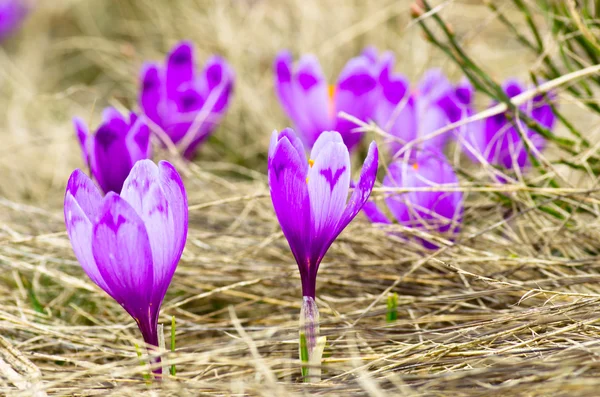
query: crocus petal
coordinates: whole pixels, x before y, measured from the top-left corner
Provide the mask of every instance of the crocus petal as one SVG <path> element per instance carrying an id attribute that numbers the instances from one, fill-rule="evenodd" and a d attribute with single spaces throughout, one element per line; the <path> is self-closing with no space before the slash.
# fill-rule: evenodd
<path id="1" fill-rule="evenodd" d="M 417 107 L 417 118 L 419 125 L 419 137 L 422 138 L 429 136 L 439 130 L 450 124 L 450 122 L 446 112 L 440 107 L 436 105 L 431 105 L 426 108 Z M 442 151 L 449 136 L 449 131 L 440 135 L 433 136 L 432 138 L 426 138 L 423 142 L 423 147 Z"/>
<path id="2" fill-rule="evenodd" d="M 457 99 L 461 104 L 466 105 L 471 105 L 473 100 L 474 92 L 474 87 L 466 77 L 463 77 L 460 81 L 455 88 L 455 94 Z"/>
<path id="3" fill-rule="evenodd" d="M 393 156 L 397 152 L 407 143 L 413 140 L 417 137 L 417 128 L 414 101 L 408 94 L 409 82 L 405 76 L 396 73 L 396 75 L 382 76 L 379 82 L 379 98 L 373 113 L 376 123 L 385 131 L 392 135 L 386 140 Z"/>
<path id="4" fill-rule="evenodd" d="M 318 138 L 314 144 L 310 154 L 310 159 L 314 160 L 320 155 L 321 151 L 331 143 L 342 143 L 344 142 L 339 132 L 335 131 L 325 131 L 320 134 Z"/>
<path id="5" fill-rule="evenodd" d="M 311 148 L 322 131 L 330 130 L 332 125 L 333 113 L 333 109 L 327 95 L 327 85 L 318 60 L 313 55 L 305 55 L 299 60 L 294 78 L 293 90 L 296 103 L 296 118 L 294 121 L 299 129 L 305 143 Z"/>
<path id="6" fill-rule="evenodd" d="M 93 256 L 92 249 L 92 236 L 93 222 L 95 222 L 100 212 L 102 204 L 102 198 L 97 188 L 90 179 L 81 170 L 77 169 L 70 176 L 65 194 L 64 211 L 65 224 L 74 253 L 82 267 L 94 283 L 110 294 L 110 289 L 106 284 L 99 271 Z"/>
<path id="7" fill-rule="evenodd" d="M 377 205 L 374 201 L 368 201 L 363 205 L 362 210 L 365 215 L 371 222 L 376 223 L 387 224 L 391 224 L 391 221 L 389 219 Z"/>
<path id="8" fill-rule="evenodd" d="M 371 116 L 373 103 L 370 95 L 376 86 L 376 81 L 373 70 L 373 66 L 369 64 L 364 57 L 358 57 L 349 61 L 341 73 L 337 85 L 337 89 L 335 95 L 336 128 L 342 135 L 349 149 L 353 147 L 360 141 L 362 134 L 352 132 L 353 129 L 357 128 L 357 124 L 337 116 L 339 112 L 344 112 L 357 118 L 363 121 L 367 121 L 367 118 Z"/>
<path id="9" fill-rule="evenodd" d="M 162 95 L 161 80 L 161 73 L 159 67 L 155 64 L 148 63 L 144 65 L 141 75 L 142 84 L 140 98 L 140 105 L 146 116 L 156 124 L 163 127 L 159 109 Z"/>
<path id="10" fill-rule="evenodd" d="M 100 127 L 94 136 L 92 172 L 103 191 L 107 192 L 111 191 L 120 192 L 124 181 L 127 177 L 132 166 L 131 156 L 124 138 L 127 130 L 123 131 L 111 128 L 111 125 L 105 124 Z"/>
<path id="11" fill-rule="evenodd" d="M 212 56 L 206 63 L 203 73 L 206 83 L 207 94 L 207 102 L 212 102 L 212 112 L 216 114 L 221 114 L 227 109 L 231 96 L 233 86 L 234 72 L 224 59 L 218 56 Z M 219 121 L 215 119 L 210 121 L 215 124 Z M 210 95 L 216 95 L 215 99 L 211 99 Z"/>
<path id="12" fill-rule="evenodd" d="M 361 57 L 362 56 L 366 58 L 373 64 L 377 63 L 378 59 L 378 53 L 377 49 L 373 46 L 366 46 L 361 53 Z"/>
<path id="13" fill-rule="evenodd" d="M 308 244 L 308 228 L 310 217 L 308 202 L 308 192 L 306 180 L 306 175 L 303 171 L 306 160 L 299 158 L 298 153 L 286 136 L 278 141 L 274 150 L 268 173 L 270 191 L 273 205 L 276 215 L 293 254 L 299 266 L 302 275 L 310 264 L 309 259 L 306 255 L 306 244 Z"/>
<path id="14" fill-rule="evenodd" d="M 514 79 L 508 79 L 503 83 L 502 87 L 505 93 L 511 98 L 516 96 L 520 94 L 524 91 L 524 87 L 523 86 L 518 80 Z"/>
<path id="15" fill-rule="evenodd" d="M 190 42 L 184 41 L 175 46 L 168 56 L 166 67 L 166 89 L 167 97 L 172 98 L 177 92 L 182 84 L 193 80 L 194 74 L 194 65 L 192 44 Z"/>
<path id="16" fill-rule="evenodd" d="M 99 266 L 99 271 L 106 284 L 110 287 L 111 296 L 127 310 L 137 321 L 141 321 L 141 316 L 147 317 L 150 310 L 151 298 L 153 291 L 153 260 L 147 231 L 142 220 L 132 207 L 123 199 L 113 192 L 109 192 L 104 200 L 103 207 L 98 222 L 93 228 L 92 245 L 92 250 L 95 261 Z"/>
<path id="17" fill-rule="evenodd" d="M 474 163 L 480 162 L 480 160 L 486 151 L 487 140 L 485 128 L 485 121 L 481 120 L 479 121 L 471 122 L 458 130 L 458 133 L 461 134 L 459 138 L 463 144 L 464 150 Z"/>
<path id="18" fill-rule="evenodd" d="M 434 68 L 426 70 L 417 87 L 417 91 L 419 95 L 428 98 L 428 100 L 433 103 L 454 90 L 450 82 L 440 69 Z"/>
<path id="19" fill-rule="evenodd" d="M 284 110 L 291 119 L 295 122 L 299 117 L 296 110 L 297 103 L 294 94 L 294 89 L 292 83 L 292 65 L 293 61 L 292 54 L 288 51 L 285 50 L 278 53 L 274 61 L 275 81 L 275 88 L 281 104 Z"/>
<path id="20" fill-rule="evenodd" d="M 133 122 L 126 137 L 126 146 L 130 155 L 132 164 L 140 160 L 149 158 L 151 154 L 150 129 L 141 118 L 137 118 L 133 119 L 134 114 L 132 113 L 131 115 Z"/>
<path id="21" fill-rule="evenodd" d="M 319 154 L 314 160 L 314 164 L 309 170 L 307 179 L 308 185 L 308 193 L 310 197 L 312 236 L 318 246 L 320 242 L 327 242 L 329 236 L 337 234 L 336 228 L 343 214 L 346 204 L 350 182 L 350 161 L 348 149 L 342 142 L 330 142 L 320 150 Z M 317 249 L 319 256 L 324 255 L 328 246 Z"/>
<path id="22" fill-rule="evenodd" d="M 271 135 L 268 152 L 268 166 L 270 166 L 273 157 L 275 152 L 275 149 L 279 140 L 279 132 L 276 130 L 274 130 Z"/>
<path id="23" fill-rule="evenodd" d="M 286 128 L 279 133 L 276 131 L 273 132 L 270 144 L 268 156 L 270 165 L 270 163 L 274 154 L 275 147 L 280 139 L 287 138 L 296 151 L 298 156 L 299 162 L 304 163 L 304 167 L 302 169 L 303 173 L 306 174 L 308 167 L 308 163 L 303 161 L 306 155 L 303 143 L 302 142 L 291 128 Z"/>
<path id="24" fill-rule="evenodd" d="M 76 133 L 82 152 L 83 159 L 85 164 L 89 164 L 89 160 L 88 155 L 89 157 L 88 142 L 88 129 L 85 122 L 79 117 L 74 117 L 73 122 Z"/>
<path id="25" fill-rule="evenodd" d="M 127 122 L 121 113 L 116 109 L 112 107 L 106 107 L 102 112 L 102 124 L 109 124 L 113 129 L 118 130 L 125 130 L 127 126 Z M 113 124 L 115 125 L 110 125 Z"/>
<path id="26" fill-rule="evenodd" d="M 388 207 L 399 223 L 409 227 L 421 228 L 429 231 L 436 230 L 442 232 L 450 231 L 454 233 L 458 231 L 458 226 L 452 227 L 453 222 L 459 223 L 462 215 L 462 192 L 444 192 L 446 188 L 439 185 L 449 186 L 456 185 L 458 181 L 456 175 L 441 153 L 428 152 L 420 155 L 415 163 L 397 162 L 390 165 L 388 174 L 382 184 L 387 187 L 419 188 L 440 186 L 440 190 L 410 192 L 404 193 L 390 193 L 385 200 Z M 436 248 L 434 244 L 423 242 L 429 248 Z"/>
<path id="27" fill-rule="evenodd" d="M 141 160 L 136 163 L 124 184 L 121 196 L 138 214 L 146 227 L 152 254 L 152 261 L 154 265 L 154 279 L 153 290 L 158 297 L 154 300 L 162 301 L 183 250 L 187 234 L 187 200 L 182 181 L 172 165 L 166 162 L 161 162 L 158 167 L 151 160 Z"/>

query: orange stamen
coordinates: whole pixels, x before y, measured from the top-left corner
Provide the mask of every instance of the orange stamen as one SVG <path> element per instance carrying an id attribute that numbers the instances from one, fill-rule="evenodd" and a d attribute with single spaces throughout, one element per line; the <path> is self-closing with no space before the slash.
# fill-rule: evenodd
<path id="1" fill-rule="evenodd" d="M 331 83 L 328 87 L 328 95 L 331 102 L 333 102 L 334 98 L 335 98 L 336 90 L 336 85 L 332 84 Z"/>
<path id="2" fill-rule="evenodd" d="M 413 167 L 414 170 L 418 170 L 419 168 L 419 167 L 418 163 L 413 163 L 412 167 Z"/>
<path id="3" fill-rule="evenodd" d="M 314 164 L 314 160 L 310 159 L 309 158 L 308 163 L 310 168 L 312 168 Z"/>
<path id="4" fill-rule="evenodd" d="M 337 91 L 336 85 L 332 84 L 328 86 L 329 107 L 329 112 L 331 116 L 335 115 L 336 110 L 335 109 L 335 101 L 336 89 Z"/>

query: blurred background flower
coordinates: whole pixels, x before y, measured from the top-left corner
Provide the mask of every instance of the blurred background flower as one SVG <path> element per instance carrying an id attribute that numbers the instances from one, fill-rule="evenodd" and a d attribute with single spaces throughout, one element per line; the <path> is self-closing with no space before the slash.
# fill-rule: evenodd
<path id="1" fill-rule="evenodd" d="M 25 19 L 33 5 L 31 1 L 27 0 L 0 0 L 0 42 L 6 38 L 19 28 Z"/>

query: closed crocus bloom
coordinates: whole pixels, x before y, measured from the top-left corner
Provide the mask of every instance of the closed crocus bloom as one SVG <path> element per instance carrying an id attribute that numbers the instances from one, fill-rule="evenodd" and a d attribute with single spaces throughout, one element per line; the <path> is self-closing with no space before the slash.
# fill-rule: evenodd
<path id="1" fill-rule="evenodd" d="M 444 191 L 458 186 L 458 179 L 452 167 L 441 153 L 424 152 L 409 161 L 396 161 L 389 166 L 388 173 L 383 182 L 384 188 L 423 189 L 422 191 L 416 191 L 399 193 L 391 192 L 386 193 L 385 202 L 390 212 L 398 223 L 406 227 L 417 228 L 430 232 L 445 233 L 451 238 L 458 232 L 463 210 L 463 193 L 459 191 Z M 377 223 L 391 224 L 392 222 L 372 201 L 364 206 L 363 211 L 372 222 Z M 425 247 L 431 249 L 438 248 L 435 244 L 421 239 Z M 430 188 L 435 189 L 424 191 Z"/>
<path id="2" fill-rule="evenodd" d="M 388 61 L 388 66 L 379 77 L 380 93 L 375 114 L 375 121 L 394 138 L 388 141 L 392 154 L 396 154 L 404 145 L 417 139 L 424 139 L 418 148 L 442 151 L 448 139 L 448 133 L 441 134 L 430 138 L 424 138 L 451 123 L 449 114 L 455 109 L 453 88 L 449 81 L 439 69 L 431 69 L 427 71 L 415 89 L 411 92 L 407 78 L 400 74 L 392 73 L 391 68 L 392 63 Z"/>
<path id="3" fill-rule="evenodd" d="M 104 192 L 112 192 L 120 193 L 124 182 L 136 162 L 151 157 L 150 129 L 135 113 L 130 113 L 128 119 L 112 108 L 106 108 L 103 113 L 101 124 L 93 135 L 89 134 L 85 122 L 79 118 L 74 118 L 74 126 L 82 148 L 84 160 L 89 166 L 93 177 Z"/>
<path id="4" fill-rule="evenodd" d="M 188 226 L 187 195 L 180 176 L 170 163 L 162 161 L 157 165 L 150 160 L 141 160 L 135 164 L 124 184 L 121 194 L 110 192 L 104 197 L 89 178 L 80 170 L 75 170 L 69 179 L 65 195 L 64 212 L 66 227 L 74 252 L 83 269 L 94 282 L 120 304 L 135 320 L 147 344 L 158 346 L 157 328 L 159 311 L 185 245 Z"/>
<path id="5" fill-rule="evenodd" d="M 26 17 L 31 7 L 31 1 L 25 0 L 0 0 L 0 41 L 3 40 L 20 27 L 23 21 Z"/>
<path id="6" fill-rule="evenodd" d="M 218 56 L 210 57 L 202 71 L 197 72 L 194 61 L 193 47 L 191 43 L 185 41 L 176 45 L 168 56 L 165 65 L 150 63 L 144 66 L 141 76 L 141 84 L 140 105 L 147 117 L 168 136 L 171 141 L 179 147 L 186 158 L 192 159 L 200 145 L 209 137 L 216 127 L 229 106 L 234 84 L 234 73 L 226 61 Z"/>
<path id="7" fill-rule="evenodd" d="M 303 305 L 300 327 L 306 330 L 308 352 L 313 352 L 318 334 L 318 311 L 315 301 L 316 277 L 319 266 L 328 249 L 336 238 L 361 209 L 371 193 L 376 177 L 378 165 L 378 151 L 375 142 L 371 144 L 358 181 L 350 198 L 348 199 L 351 169 L 349 151 L 339 133 L 330 131 L 321 133 L 313 147 L 308 162 L 305 156 L 304 145 L 290 128 L 278 133 L 273 133 L 269 150 L 268 176 L 271 196 L 275 212 L 299 269 L 302 283 Z"/>
<path id="8" fill-rule="evenodd" d="M 317 58 L 311 55 L 304 55 L 294 68 L 292 55 L 287 51 L 283 51 L 278 54 L 274 63 L 275 75 L 275 88 L 281 104 L 288 116 L 294 123 L 299 134 L 305 145 L 312 148 L 322 132 L 332 130 L 338 131 L 341 135 L 346 146 L 351 150 L 361 141 L 362 133 L 351 132 L 358 127 L 352 122 L 338 116 L 339 112 L 344 112 L 364 121 L 368 120 L 371 116 L 373 104 L 372 93 L 376 85 L 376 71 L 373 64 L 369 58 L 365 56 L 355 57 L 348 62 L 342 71 L 335 85 L 328 86 Z"/>
<path id="9" fill-rule="evenodd" d="M 515 125 L 517 122 L 516 118 L 512 121 L 508 120 L 506 114 L 502 113 L 482 121 L 469 124 L 462 139 L 465 150 L 473 160 L 477 162 L 484 161 L 490 164 L 503 167 L 507 169 L 522 168 L 529 166 L 529 157 L 525 143 Z M 541 95 L 519 107 L 519 111 L 532 118 L 545 128 L 550 130 L 554 127 L 555 116 L 545 97 Z M 543 150 L 546 143 L 545 139 L 533 129 L 527 127 L 523 121 L 519 120 L 519 127 L 533 145 L 537 151 Z M 525 90 L 517 80 L 508 80 L 503 85 L 504 92 L 511 98 L 520 94 Z M 467 114 L 474 113 L 473 106 L 470 101 L 465 103 Z M 472 97 L 472 87 L 464 86 L 465 93 L 470 89 L 471 95 L 465 97 L 465 101 Z"/>

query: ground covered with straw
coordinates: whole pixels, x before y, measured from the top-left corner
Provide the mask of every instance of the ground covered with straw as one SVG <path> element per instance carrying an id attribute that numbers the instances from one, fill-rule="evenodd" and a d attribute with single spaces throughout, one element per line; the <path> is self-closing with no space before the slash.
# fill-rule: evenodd
<path id="1" fill-rule="evenodd" d="M 488 168 L 475 166 L 452 148 L 448 156 L 459 173 L 466 203 L 462 229 L 456 241 L 399 226 L 381 230 L 359 215 L 333 244 L 320 268 L 317 289 L 322 335 L 328 336 L 321 383 L 301 383 L 298 357 L 298 317 L 302 300 L 298 270 L 272 210 L 266 175 L 266 154 L 271 131 L 289 126 L 273 92 L 272 59 L 281 48 L 317 54 L 328 77 L 334 78 L 347 59 L 368 45 L 395 51 L 400 71 L 416 80 L 428 66 L 442 67 L 454 82 L 462 76 L 461 69 L 426 37 L 418 23 L 410 18 L 410 1 L 229 0 L 225 1 L 62 0 L 41 2 L 22 29 L 0 49 L 0 135 L 3 143 L 0 160 L 0 385 L 1 395 L 207 395 L 292 396 L 296 395 L 435 396 L 597 396 L 600 385 L 600 261 L 598 257 L 600 194 L 594 167 L 600 118 L 586 103 L 598 103 L 598 90 L 592 89 L 588 98 L 576 97 L 562 85 L 556 90 L 561 111 L 592 145 L 575 145 L 576 154 L 566 155 L 558 144 L 550 143 L 541 169 L 535 169 L 507 184 L 494 184 Z M 177 373 L 160 382 L 147 382 L 148 366 L 138 356 L 136 345 L 144 345 L 133 320 L 86 276 L 74 256 L 65 229 L 62 206 L 65 184 L 72 169 L 84 166 L 70 119 L 77 115 L 96 125 L 103 106 L 136 107 L 139 68 L 146 59 L 158 60 L 178 39 L 192 39 L 202 61 L 216 52 L 232 63 L 237 76 L 232 108 L 192 164 L 165 150 L 154 156 L 172 161 L 183 175 L 190 201 L 189 240 L 160 313 L 167 336 L 171 331 L 171 317 L 176 319 L 176 352 L 163 352 L 164 361 L 176 365 Z M 525 80 L 542 66 L 542 58 L 528 49 L 499 19 L 499 13 L 477 1 L 434 2 L 466 50 L 495 80 L 515 76 Z M 560 49 L 535 1 L 527 2 L 550 55 Z M 528 27 L 515 2 L 499 2 L 502 16 L 514 21 L 516 29 Z M 394 291 L 398 296 L 398 321 L 386 323 L 386 299 Z M 379 129 L 369 126 L 366 140 L 383 141 Z M 442 248 L 428 251 L 418 241 L 423 236 Z M 373 195 L 376 201 L 384 198 L 378 183 Z M 560 123 L 556 135 L 568 136 L 567 128 Z M 363 158 L 366 146 L 355 155 L 354 164 Z M 382 176 L 388 161 L 382 156 Z M 411 241 L 394 237 L 399 232 Z"/>

